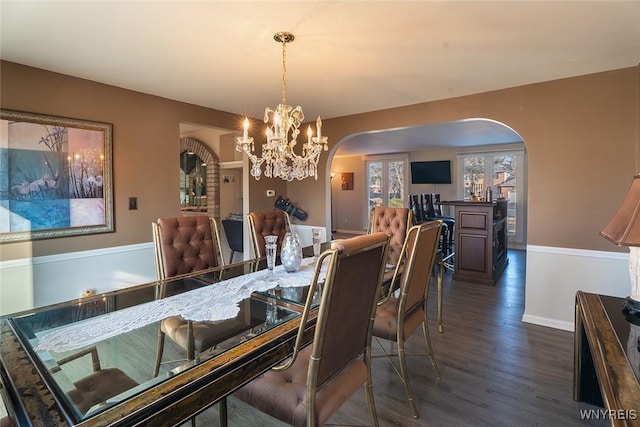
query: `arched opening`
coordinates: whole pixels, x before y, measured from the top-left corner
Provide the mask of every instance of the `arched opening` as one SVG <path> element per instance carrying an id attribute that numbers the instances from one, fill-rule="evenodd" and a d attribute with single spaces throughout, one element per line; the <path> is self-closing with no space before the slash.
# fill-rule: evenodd
<path id="1" fill-rule="evenodd" d="M 193 211 L 206 212 L 208 216 L 219 219 L 220 215 L 220 199 L 219 188 L 220 184 L 219 173 L 219 159 L 217 155 L 210 150 L 207 146 L 197 139 L 189 137 L 180 137 L 181 155 L 181 168 L 182 174 L 189 175 L 188 181 L 185 185 L 185 179 L 181 180 L 181 211 L 186 212 Z M 206 204 L 199 199 L 202 195 L 206 196 Z M 193 153 L 193 157 L 190 160 L 187 153 Z M 196 156 L 200 162 L 195 161 Z M 198 182 L 201 177 L 203 182 Z"/>
<path id="2" fill-rule="evenodd" d="M 332 230 L 344 230 L 348 232 L 361 232 L 366 229 L 367 182 L 364 167 L 366 156 L 384 157 L 404 153 L 408 154 L 409 162 L 428 160 L 451 160 L 452 184 L 414 184 L 407 178 L 405 194 L 426 193 L 440 193 L 443 200 L 463 199 L 465 191 L 463 173 L 464 156 L 494 156 L 497 160 L 499 151 L 518 152 L 523 154 L 523 163 L 519 165 L 522 178 L 517 182 L 521 189 L 518 193 L 518 202 L 522 204 L 522 210 L 518 218 L 524 234 L 519 238 L 518 247 L 523 249 L 526 244 L 526 197 L 527 168 L 525 144 L 519 134 L 506 124 L 483 118 L 473 118 L 448 122 L 359 133 L 344 138 L 335 145 L 329 154 L 327 165 L 327 206 L 326 217 L 327 224 L 332 224 Z M 346 191 L 341 188 L 341 174 L 354 172 L 354 190 Z M 496 182 L 492 177 L 494 171 L 487 171 L 487 181 Z"/>

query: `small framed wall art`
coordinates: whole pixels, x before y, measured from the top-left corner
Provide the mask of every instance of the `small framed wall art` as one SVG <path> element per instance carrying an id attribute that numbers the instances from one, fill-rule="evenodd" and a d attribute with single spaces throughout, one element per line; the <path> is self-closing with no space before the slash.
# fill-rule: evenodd
<path id="1" fill-rule="evenodd" d="M 341 189 L 344 190 L 353 190 L 354 188 L 354 173 L 352 172 L 343 172 L 341 175 Z"/>

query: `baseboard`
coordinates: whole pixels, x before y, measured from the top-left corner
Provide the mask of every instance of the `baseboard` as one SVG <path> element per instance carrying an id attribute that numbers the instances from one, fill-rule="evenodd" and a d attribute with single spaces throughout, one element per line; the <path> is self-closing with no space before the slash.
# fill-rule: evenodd
<path id="1" fill-rule="evenodd" d="M 574 324 L 571 322 L 567 322 L 536 316 L 524 314 L 522 318 L 523 322 L 542 326 L 574 332 Z"/>

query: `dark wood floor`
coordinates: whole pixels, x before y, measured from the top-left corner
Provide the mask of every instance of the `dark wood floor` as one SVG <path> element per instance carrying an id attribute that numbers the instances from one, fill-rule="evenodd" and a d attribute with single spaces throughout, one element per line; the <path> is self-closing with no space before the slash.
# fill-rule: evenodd
<path id="1" fill-rule="evenodd" d="M 375 401 L 381 426 L 605 426 L 605 421 L 583 421 L 580 417 L 580 409 L 597 409 L 593 406 L 572 401 L 573 333 L 521 322 L 524 306 L 524 288 L 526 253 L 522 251 L 510 251 L 508 268 L 495 286 L 477 285 L 451 280 L 451 273 L 446 273 L 444 297 L 444 333 L 438 334 L 435 320 L 436 286 L 430 288 L 430 326 L 432 341 L 442 376 L 440 381 L 435 380 L 432 368 L 426 359 L 415 357 L 408 361 L 415 396 L 420 413 L 420 419 L 413 419 L 400 381 L 386 359 L 375 359 L 373 365 Z M 280 426 L 285 425 L 255 410 L 232 397 L 229 401 L 229 426 Z M 357 392 L 329 422 L 340 425 L 370 425 L 363 391 Z M 214 409 L 198 417 L 198 426 L 217 425 Z M 416 333 L 408 341 L 408 349 L 423 350 L 425 345 L 420 333 Z"/>

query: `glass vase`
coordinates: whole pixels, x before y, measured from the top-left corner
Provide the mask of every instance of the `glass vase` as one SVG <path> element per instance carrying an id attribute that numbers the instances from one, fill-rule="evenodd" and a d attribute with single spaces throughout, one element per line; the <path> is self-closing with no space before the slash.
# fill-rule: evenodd
<path id="1" fill-rule="evenodd" d="M 287 272 L 293 272 L 298 271 L 302 260 L 302 248 L 298 236 L 295 232 L 287 232 L 284 238 L 280 255 L 282 265 Z"/>

